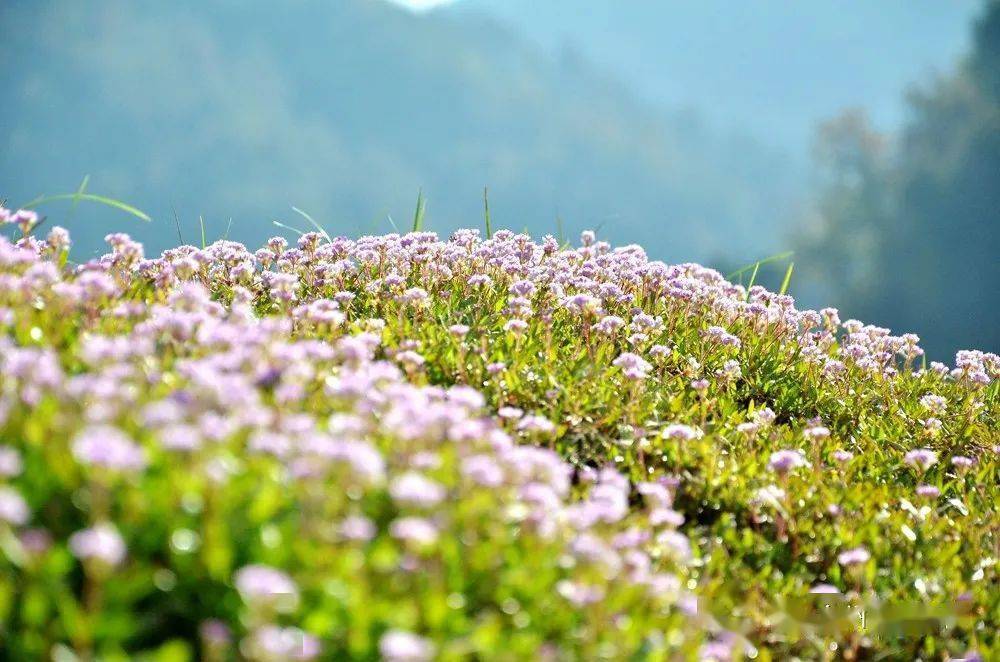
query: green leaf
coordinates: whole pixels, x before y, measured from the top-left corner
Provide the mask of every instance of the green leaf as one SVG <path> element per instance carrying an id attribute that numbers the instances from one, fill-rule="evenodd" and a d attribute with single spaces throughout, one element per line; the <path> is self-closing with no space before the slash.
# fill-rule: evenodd
<path id="1" fill-rule="evenodd" d="M 156 662 L 188 662 L 194 658 L 189 643 L 179 639 L 174 639 L 165 643 L 157 650 L 153 660 Z"/>
<path id="2" fill-rule="evenodd" d="M 790 282 L 794 267 L 794 262 L 790 262 L 787 269 L 784 277 L 782 283 L 779 294 L 784 295 L 788 290 Z"/>
<path id="3" fill-rule="evenodd" d="M 484 201 L 484 214 L 486 237 L 488 239 L 492 238 L 492 229 L 488 195 L 488 187 L 484 187 L 484 191 L 483 195 Z"/>
<path id="4" fill-rule="evenodd" d="M 275 226 L 292 231 L 301 236 L 306 232 L 288 225 L 282 223 L 276 220 L 272 221 Z"/>
<path id="5" fill-rule="evenodd" d="M 136 217 L 145 222 L 152 222 L 151 217 L 144 212 L 124 202 L 108 197 L 95 194 L 83 193 L 80 189 L 76 192 L 68 194 L 61 194 L 49 196 L 41 196 L 22 206 L 23 209 L 28 209 L 52 202 L 67 200 L 74 200 L 74 205 L 82 200 L 102 204 L 120 210 Z"/>
<path id="6" fill-rule="evenodd" d="M 794 251 L 788 251 L 772 255 L 751 263 L 727 275 L 725 279 L 731 280 L 743 274 L 760 266 L 786 259 L 794 255 Z"/>
<path id="7" fill-rule="evenodd" d="M 308 222 L 329 242 L 331 241 L 331 237 L 327 232 L 314 218 L 304 211 L 292 205 L 292 210 L 300 215 Z"/>
<path id="8" fill-rule="evenodd" d="M 421 189 L 418 193 L 417 202 L 413 222 L 412 231 L 417 232 L 422 231 L 426 208 L 426 200 L 423 195 Z"/>

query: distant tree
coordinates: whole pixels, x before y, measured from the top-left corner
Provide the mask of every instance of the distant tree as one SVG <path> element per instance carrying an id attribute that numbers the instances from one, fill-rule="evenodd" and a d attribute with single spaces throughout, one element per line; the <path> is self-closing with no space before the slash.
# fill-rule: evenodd
<path id="1" fill-rule="evenodd" d="M 799 242 L 815 289 L 823 289 L 841 303 L 844 312 L 921 335 L 932 357 L 939 358 L 964 346 L 993 350 L 1000 348 L 1000 73 L 1000 2 L 989 2 L 975 27 L 972 52 L 956 72 L 910 94 L 911 117 L 903 132 L 892 141 L 874 132 L 861 111 L 849 111 L 819 128 L 816 152 L 822 184 L 813 210 L 817 221 Z"/>

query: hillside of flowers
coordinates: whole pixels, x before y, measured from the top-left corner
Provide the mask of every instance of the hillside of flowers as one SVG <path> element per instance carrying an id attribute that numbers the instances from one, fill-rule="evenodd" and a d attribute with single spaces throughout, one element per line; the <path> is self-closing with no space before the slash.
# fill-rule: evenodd
<path id="1" fill-rule="evenodd" d="M 458 231 L 445 240 L 428 231 L 347 239 L 306 232 L 293 244 L 276 237 L 256 252 L 232 241 L 173 248 L 153 258 L 125 234 L 109 235 L 106 256 L 74 263 L 66 230 L 39 231 L 34 212 L 2 210 L 0 247 L 0 656 L 6 659 L 293 660 L 575 660 L 998 659 L 1000 522 L 1000 356 L 978 351 L 959 352 L 952 365 L 925 361 L 918 337 L 839 318 L 837 310 L 797 310 L 792 297 L 728 282 L 714 269 L 652 261 L 638 246 L 611 247 L 587 231 L 576 248 L 509 232 Z"/>

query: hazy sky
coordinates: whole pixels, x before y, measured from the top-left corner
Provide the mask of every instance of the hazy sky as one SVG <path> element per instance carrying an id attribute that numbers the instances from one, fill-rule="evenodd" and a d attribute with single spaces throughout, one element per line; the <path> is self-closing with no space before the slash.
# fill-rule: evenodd
<path id="1" fill-rule="evenodd" d="M 389 0 L 389 2 L 417 11 L 423 11 L 453 2 L 455 0 Z"/>
<path id="2" fill-rule="evenodd" d="M 970 22 L 981 12 L 982 0 L 586 0 L 459 0 L 438 11 L 484 14 L 513 27 L 558 57 L 566 53 L 578 53 L 631 87 L 638 94 L 666 109 L 690 108 L 719 128 L 746 131 L 763 140 L 802 155 L 811 141 L 816 124 L 849 106 L 864 107 L 881 129 L 897 129 L 905 119 L 904 93 L 909 86 L 950 70 L 968 47 Z"/>

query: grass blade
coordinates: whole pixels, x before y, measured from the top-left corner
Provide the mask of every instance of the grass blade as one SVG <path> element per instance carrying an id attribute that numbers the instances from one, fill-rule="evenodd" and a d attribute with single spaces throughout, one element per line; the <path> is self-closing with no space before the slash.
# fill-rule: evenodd
<path id="1" fill-rule="evenodd" d="M 282 223 L 276 220 L 272 221 L 275 226 L 295 232 L 295 233 L 300 236 L 306 233 L 305 232 L 293 227 Z"/>
<path id="2" fill-rule="evenodd" d="M 199 220 L 201 232 L 201 246 L 203 250 L 207 245 L 206 240 L 205 226 L 203 216 L 199 214 Z"/>
<path id="3" fill-rule="evenodd" d="M 790 282 L 794 267 L 794 262 L 790 262 L 787 269 L 784 277 L 782 283 L 779 294 L 783 295 L 787 292 Z"/>
<path id="4" fill-rule="evenodd" d="M 152 218 L 144 212 L 131 205 L 115 199 L 99 195 L 77 191 L 74 193 L 53 195 L 49 196 L 41 196 L 22 206 L 23 209 L 28 209 L 51 202 L 67 200 L 73 200 L 75 203 L 82 200 L 102 204 L 119 210 L 129 214 L 145 222 L 151 222 Z"/>
<path id="5" fill-rule="evenodd" d="M 484 186 L 484 191 L 483 195 L 484 203 L 484 214 L 486 237 L 487 239 L 491 239 L 493 234 L 492 229 L 488 195 L 488 187 Z"/>
<path id="6" fill-rule="evenodd" d="M 325 229 L 306 212 L 292 205 L 292 210 L 300 215 L 316 229 L 328 242 L 332 241 L 330 236 Z"/>
<path id="7" fill-rule="evenodd" d="M 83 179 L 74 196 L 71 208 L 71 213 L 75 210 L 80 200 L 80 196 L 84 194 L 87 186 L 89 182 L 89 173 Z"/>
<path id="8" fill-rule="evenodd" d="M 179 221 L 178 215 L 176 211 L 176 208 L 172 206 L 172 209 L 175 226 L 177 233 L 179 244 L 183 245 L 184 243 L 182 236 L 181 227 Z"/>
<path id="9" fill-rule="evenodd" d="M 781 253 L 775 254 L 749 264 L 742 268 L 727 275 L 726 279 L 731 281 L 733 279 L 747 272 L 764 265 L 786 259 L 794 255 L 794 251 L 786 251 Z"/>
<path id="10" fill-rule="evenodd" d="M 423 227 L 426 205 L 426 201 L 420 189 L 418 193 L 417 203 L 413 221 L 412 231 L 417 232 L 421 231 Z"/>
<path id="11" fill-rule="evenodd" d="M 755 281 L 758 274 L 761 263 L 757 262 L 755 265 L 748 284 L 747 288 L 748 290 L 753 287 Z M 749 297 L 749 291 L 747 296 Z"/>

